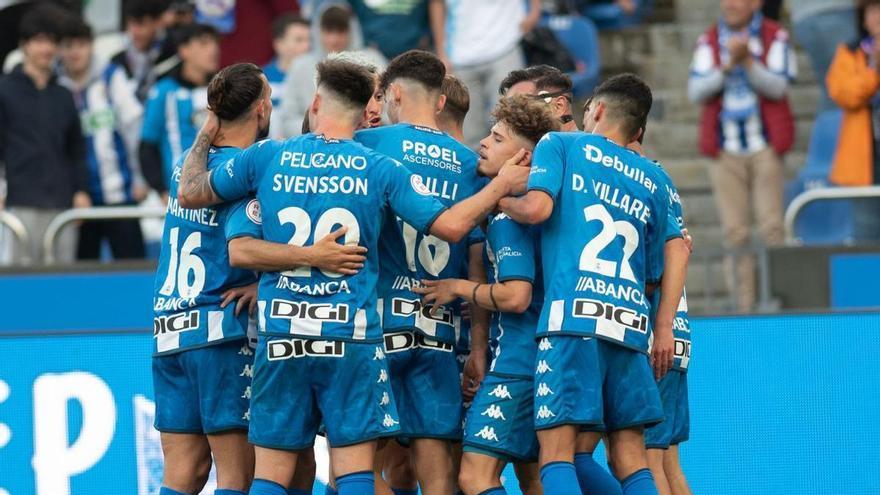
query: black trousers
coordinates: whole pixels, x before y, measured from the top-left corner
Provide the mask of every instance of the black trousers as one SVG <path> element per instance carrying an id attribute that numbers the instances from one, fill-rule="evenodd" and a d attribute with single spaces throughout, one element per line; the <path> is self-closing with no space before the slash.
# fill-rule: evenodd
<path id="1" fill-rule="evenodd" d="M 81 224 L 77 252 L 77 260 L 99 260 L 102 243 L 106 238 L 109 242 L 114 259 L 143 259 L 145 255 L 144 242 L 139 220 L 132 219 L 124 220 L 91 221 Z"/>

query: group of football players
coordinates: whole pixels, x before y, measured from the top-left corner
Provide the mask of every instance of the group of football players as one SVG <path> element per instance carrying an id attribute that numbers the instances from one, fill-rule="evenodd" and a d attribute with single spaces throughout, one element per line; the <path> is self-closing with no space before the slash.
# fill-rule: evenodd
<path id="1" fill-rule="evenodd" d="M 199 494 L 214 464 L 219 495 L 311 494 L 316 470 L 313 447 L 317 434 L 326 437 L 330 452 L 330 494 L 503 494 L 502 471 L 510 463 L 525 494 L 690 494 L 678 461 L 677 445 L 688 438 L 687 371 L 691 345 L 683 290 L 690 248 L 678 194 L 663 168 L 640 154 L 653 95 L 647 85 L 631 73 L 612 77 L 598 87 L 585 105 L 582 132 L 573 121 L 571 81 L 557 68 L 538 66 L 512 72 L 502 84 L 491 130 L 475 152 L 460 142 L 468 102 L 466 89 L 431 52 L 409 51 L 392 60 L 383 72 L 344 52 L 318 63 L 315 94 L 300 138 L 265 141 L 272 111 L 271 88 L 258 66 L 240 63 L 223 69 L 211 81 L 208 93 L 210 113 L 194 144 L 174 168 L 154 297 L 154 378 L 156 419 L 165 458 L 162 495 Z M 591 453 L 605 439 L 610 471 L 596 463 Z"/>

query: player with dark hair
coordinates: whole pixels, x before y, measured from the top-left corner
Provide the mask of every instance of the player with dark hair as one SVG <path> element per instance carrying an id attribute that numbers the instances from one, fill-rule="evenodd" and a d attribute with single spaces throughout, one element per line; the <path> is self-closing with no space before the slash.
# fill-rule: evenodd
<path id="1" fill-rule="evenodd" d="M 573 85 L 571 78 L 565 73 L 554 67 L 547 65 L 536 65 L 524 69 L 511 71 L 499 86 L 499 94 L 503 96 L 512 96 L 518 94 L 526 94 L 549 105 L 562 124 L 562 131 L 578 131 L 572 115 Z"/>
<path id="2" fill-rule="evenodd" d="M 539 437 L 542 485 L 547 493 L 581 494 L 574 462 L 578 433 L 584 427 L 603 427 L 608 431 L 611 463 L 626 495 L 657 493 L 646 459 L 643 428 L 663 420 L 663 411 L 654 377 L 664 375 L 672 365 L 674 343 L 672 325 L 684 285 L 688 249 L 675 220 L 669 216 L 669 196 L 663 172 L 655 164 L 624 147 L 642 134 L 653 99 L 649 87 L 635 75 L 625 74 L 611 78 L 596 89 L 586 120 L 588 134 L 550 133 L 536 147 L 527 195 L 502 201 L 501 208 L 517 221 L 542 225 L 542 248 L 546 298 L 538 326 L 539 348 L 535 366 L 536 389 L 548 392 L 535 395 L 535 424 Z M 646 295 L 649 284 L 661 283 L 661 294 L 654 318 Z M 676 253 L 684 253 L 684 263 L 657 264 L 657 260 L 682 258 Z M 651 357 L 655 374 L 645 358 L 652 337 Z M 584 245 L 571 239 L 585 239 Z"/>
<path id="3" fill-rule="evenodd" d="M 398 163 L 351 140 L 374 90 L 373 77 L 363 66 L 342 60 L 327 60 L 318 65 L 317 91 L 310 107 L 310 134 L 283 142 L 263 141 L 252 146 L 218 170 L 206 169 L 207 147 L 218 129 L 206 124 L 185 162 L 178 196 L 183 207 L 206 207 L 224 200 L 234 200 L 255 193 L 262 209 L 263 234 L 266 241 L 305 246 L 339 226 L 347 227 L 344 243 L 367 247 L 365 268 L 352 276 L 330 270 L 302 269 L 262 272 L 258 306 L 260 329 L 252 389 L 250 439 L 256 446 L 256 472 L 250 495 L 285 495 L 301 451 L 311 447 L 320 424 L 325 425 L 336 487 L 341 495 L 366 494 L 374 492 L 373 460 L 377 439 L 398 434 L 399 422 L 389 380 L 376 297 L 381 222 L 386 211 L 393 210 L 418 232 L 429 233 L 452 242 L 461 241 L 501 198 L 520 189 L 528 170 L 510 168 L 470 199 L 447 209 L 421 180 Z"/>
<path id="4" fill-rule="evenodd" d="M 477 228 L 466 242 L 450 244 L 436 237 L 419 235 L 412 226 L 391 215 L 385 220 L 380 247 L 383 263 L 380 268 L 379 298 L 383 306 L 383 326 L 393 390 L 401 405 L 401 437 L 410 440 L 414 469 L 422 490 L 427 495 L 452 492 L 455 483 L 450 443 L 461 439 L 461 417 L 451 411 L 461 411 L 462 399 L 458 368 L 454 348 L 462 328 L 460 303 L 456 301 L 428 312 L 411 289 L 425 279 L 468 277 L 469 261 L 481 258 L 482 232 Z M 477 154 L 440 130 L 437 116 L 444 106 L 445 98 L 441 91 L 445 76 L 445 66 L 437 56 L 426 51 L 412 50 L 400 55 L 391 61 L 382 76 L 380 86 L 385 92 L 387 113 L 393 125 L 357 133 L 355 138 L 361 143 L 406 165 L 444 205 L 449 206 L 476 193 L 483 184 L 476 172 Z M 476 308 L 471 324 L 486 331 L 487 315 Z M 481 368 L 486 369 L 484 356 Z"/>
<path id="5" fill-rule="evenodd" d="M 543 285 L 540 266 L 539 228 L 519 224 L 503 213 L 489 216 L 486 255 L 490 264 L 490 284 L 483 284 L 467 280 L 453 279 L 425 282 L 426 288 L 417 289 L 426 304 L 444 304 L 459 298 L 493 312 L 491 335 L 493 358 L 488 375 L 482 382 L 467 416 L 464 439 L 464 454 L 458 482 L 467 495 L 506 493 L 501 484 L 500 475 L 506 464 L 513 461 L 523 494 L 532 495 L 541 493 L 537 463 L 538 444 L 533 425 L 534 363 L 537 348 L 535 333 L 543 299 Z M 559 130 L 559 122 L 545 105 L 522 95 L 500 99 L 493 113 L 496 123 L 488 136 L 480 142 L 479 172 L 493 178 L 507 161 L 514 160 L 529 164 L 535 146 L 546 133 Z M 474 342 L 476 348 L 484 348 L 487 342 Z"/>
<path id="6" fill-rule="evenodd" d="M 184 152 L 193 142 L 200 125 L 204 121 L 207 110 L 207 84 L 219 67 L 219 34 L 212 26 L 196 24 L 179 28 L 175 33 L 181 65 L 157 83 L 151 90 L 146 104 L 139 151 L 139 156 L 144 176 L 152 188 L 164 195 L 167 191 L 173 166 Z"/>
<path id="7" fill-rule="evenodd" d="M 445 103 L 437 118 L 439 128 L 460 142 L 464 142 L 464 138 L 463 127 L 465 118 L 470 108 L 470 99 L 468 89 L 459 78 L 451 74 L 446 74 L 443 81 L 440 92 L 445 98 Z"/>

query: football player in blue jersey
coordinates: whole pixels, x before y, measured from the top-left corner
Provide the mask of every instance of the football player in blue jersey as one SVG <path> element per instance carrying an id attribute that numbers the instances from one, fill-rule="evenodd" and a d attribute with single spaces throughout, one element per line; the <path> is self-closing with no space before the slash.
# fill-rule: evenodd
<path id="1" fill-rule="evenodd" d="M 500 474 L 508 462 L 513 461 L 523 494 L 534 495 L 541 493 L 537 464 L 538 445 L 533 425 L 534 362 L 537 349 L 535 334 L 543 298 L 543 285 L 540 266 L 539 227 L 517 224 L 505 214 L 499 213 L 489 218 L 486 252 L 491 268 L 489 285 L 466 280 L 452 279 L 425 282 L 426 287 L 415 291 L 424 295 L 424 303 L 443 304 L 459 298 L 494 312 L 491 331 L 493 361 L 467 416 L 465 427 L 464 448 L 459 484 L 467 495 L 506 493 L 501 484 Z M 479 173 L 493 178 L 505 162 L 521 153 L 524 161 L 528 163 L 535 145 L 548 132 L 559 130 L 560 123 L 545 105 L 524 95 L 501 99 L 493 114 L 496 122 L 489 135 L 480 142 Z M 483 347 L 487 342 L 474 342 L 475 347 Z"/>
<path id="2" fill-rule="evenodd" d="M 656 273 L 667 251 L 688 251 L 683 239 L 668 239 L 669 199 L 661 169 L 625 146 L 636 139 L 644 127 L 652 100 L 651 90 L 638 77 L 627 74 L 606 80 L 594 93 L 586 130 L 592 134 L 550 133 L 536 146 L 527 195 L 502 201 L 502 210 L 518 221 L 542 225 L 542 252 L 546 299 L 538 326 L 539 348 L 535 366 L 536 390 L 546 388 L 548 393 L 535 396 L 535 424 L 541 446 L 542 482 L 547 493 L 581 494 L 573 461 L 579 432 L 583 428 L 604 426 L 608 430 L 610 459 L 625 495 L 657 494 L 646 460 L 643 428 L 663 420 L 663 411 L 652 370 L 645 356 L 653 330 L 652 362 L 660 377 L 672 366 L 674 345 L 672 325 L 684 283 L 686 264 L 666 266 L 663 273 Z M 662 290 L 655 320 L 650 317 L 651 307 L 646 296 L 648 286 L 660 282 Z"/>
<path id="3" fill-rule="evenodd" d="M 162 495 L 198 493 L 207 478 L 212 456 L 217 466 L 219 494 L 242 493 L 249 486 L 253 471 L 254 453 L 247 441 L 249 395 L 254 355 L 248 342 L 248 312 L 241 311 L 254 297 L 257 278 L 253 271 L 228 266 L 247 264 L 251 268 L 293 268 L 310 265 L 353 273 L 363 260 L 362 248 L 341 246 L 334 240 L 345 232 L 338 231 L 313 247 L 279 246 L 261 240 L 259 205 L 254 198 L 212 208 L 186 209 L 176 199 L 181 166 L 177 166 L 170 187 L 174 195 L 169 202 L 154 294 L 154 348 L 153 371 L 156 400 L 156 428 L 160 431 L 165 461 Z M 251 64 L 238 64 L 224 69 L 212 80 L 207 96 L 223 130 L 206 146 L 210 170 L 226 163 L 267 131 L 272 107 L 268 83 L 259 68 Z"/>
<path id="4" fill-rule="evenodd" d="M 470 260 L 480 259 L 483 236 L 478 228 L 465 242 L 449 243 L 434 236 L 421 234 L 390 212 L 385 218 L 379 248 L 383 261 L 380 268 L 379 293 L 392 387 L 400 405 L 401 437 L 410 441 L 415 472 L 422 491 L 428 495 L 450 493 L 455 485 L 450 441 L 461 440 L 461 418 L 448 412 L 462 409 L 462 400 L 458 366 L 454 349 L 462 327 L 460 306 L 458 301 L 428 313 L 412 290 L 425 278 L 467 278 Z M 357 132 L 355 139 L 366 146 L 399 161 L 420 178 L 434 197 L 447 207 L 478 192 L 485 181 L 478 177 L 476 169 L 477 154 L 438 128 L 437 115 L 446 102 L 441 90 L 446 68 L 437 56 L 426 51 L 412 50 L 398 56 L 389 63 L 379 85 L 384 90 L 387 113 L 393 125 Z M 487 319 L 485 314 L 473 316 L 474 323 L 485 328 Z"/>
<path id="5" fill-rule="evenodd" d="M 256 445 L 255 480 L 250 489 L 251 495 L 283 495 L 295 469 L 299 452 L 312 446 L 320 423 L 325 425 L 338 494 L 363 495 L 374 493 L 373 460 L 377 439 L 398 434 L 397 409 L 391 392 L 376 301 L 379 232 L 385 210 L 392 209 L 417 231 L 452 242 L 463 240 L 502 197 L 524 190 L 528 169 L 508 167 L 478 193 L 448 209 L 434 197 L 424 182 L 402 165 L 351 140 L 374 90 L 372 75 L 360 65 L 340 60 L 327 60 L 318 64 L 317 92 L 309 109 L 311 134 L 283 142 L 261 141 L 217 169 L 206 168 L 207 145 L 218 130 L 206 125 L 185 161 L 178 197 L 184 207 L 199 208 L 255 194 L 261 205 L 264 240 L 306 247 L 338 226 L 347 227 L 344 243 L 368 248 L 364 269 L 349 277 L 331 270 L 303 269 L 261 274 L 258 302 L 260 337 L 256 353 L 252 391 L 249 440 Z"/>

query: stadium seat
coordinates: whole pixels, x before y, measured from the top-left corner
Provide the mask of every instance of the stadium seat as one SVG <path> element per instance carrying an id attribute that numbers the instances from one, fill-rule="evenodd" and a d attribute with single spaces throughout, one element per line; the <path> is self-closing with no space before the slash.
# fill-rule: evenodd
<path id="1" fill-rule="evenodd" d="M 601 65 L 598 32 L 595 26 L 589 19 L 574 15 L 559 15 L 557 16 L 547 16 L 542 19 L 541 23 L 551 29 L 562 44 L 566 46 L 574 59 L 578 67 L 577 71 L 569 74 L 573 81 L 573 91 L 576 98 L 588 96 L 597 84 Z"/>
<path id="2" fill-rule="evenodd" d="M 806 162 L 798 177 L 789 183 L 786 188 L 786 204 L 790 203 L 798 194 L 811 189 L 829 186 L 828 176 L 836 147 L 842 113 L 836 109 L 820 113 L 816 118 L 809 145 Z M 840 244 L 849 242 L 853 236 L 852 203 L 846 200 L 816 202 L 805 207 L 795 223 L 794 230 L 795 237 L 800 238 L 805 245 Z"/>

